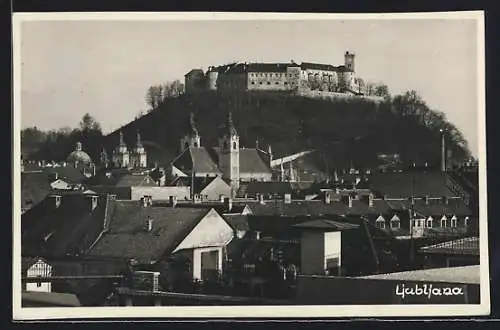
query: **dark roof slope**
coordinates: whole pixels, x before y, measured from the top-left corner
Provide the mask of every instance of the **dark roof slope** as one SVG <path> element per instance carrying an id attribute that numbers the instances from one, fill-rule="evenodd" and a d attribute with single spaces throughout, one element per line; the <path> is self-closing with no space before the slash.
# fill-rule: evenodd
<path id="1" fill-rule="evenodd" d="M 444 196 L 453 196 L 453 193 L 447 188 L 446 174 L 441 172 L 403 172 L 401 173 L 378 173 L 373 176 L 370 182 L 370 188 L 378 194 L 387 196 L 388 197 L 400 197 L 405 198 L 411 196 L 413 191 L 414 196 L 421 197 L 428 195 L 429 196 L 439 197 Z"/>
<path id="2" fill-rule="evenodd" d="M 425 253 L 450 254 L 470 255 L 474 255 L 479 256 L 479 252 L 480 248 L 479 243 L 479 237 L 468 237 L 455 240 L 449 241 L 428 246 L 423 247 L 418 251 Z"/>
<path id="3" fill-rule="evenodd" d="M 97 207 L 91 212 L 91 201 L 89 197 L 83 194 L 75 193 L 70 193 L 66 194 L 61 194 L 61 203 L 59 207 L 55 209 L 55 200 L 49 196 L 36 206 L 23 214 L 21 221 L 22 233 L 22 249 L 23 255 L 40 256 L 62 256 L 68 254 L 80 254 L 90 247 L 104 228 L 105 222 L 105 212 L 108 207 L 108 216 L 112 213 L 112 209 L 111 201 L 105 196 L 99 196 Z"/>
<path id="4" fill-rule="evenodd" d="M 101 256 L 131 258 L 152 261 L 157 260 L 174 249 L 210 210 L 206 208 L 177 208 L 156 206 L 150 207 L 142 207 L 137 201 L 117 201 L 114 215 L 110 222 L 109 230 L 88 253 L 93 256 Z M 153 229 L 150 233 L 146 231 L 146 222 L 149 216 L 153 221 Z"/>
<path id="5" fill-rule="evenodd" d="M 326 231 L 338 231 L 351 229 L 355 229 L 360 226 L 352 223 L 336 221 L 328 219 L 317 219 L 315 220 L 308 221 L 294 225 L 294 227 L 302 228 L 307 229 L 316 229 Z"/>
<path id="6" fill-rule="evenodd" d="M 155 186 L 157 185 L 153 179 L 146 173 L 138 172 L 134 172 L 130 170 L 126 169 L 103 169 L 94 177 L 88 180 L 88 184 L 94 186 L 106 186 L 121 187 L 144 186 Z"/>
<path id="7" fill-rule="evenodd" d="M 52 190 L 50 185 L 50 181 L 46 173 L 40 172 L 35 172 L 31 173 L 21 173 L 21 207 L 25 209 L 29 208 L 37 204 L 43 200 Z"/>
<path id="8" fill-rule="evenodd" d="M 290 193 L 291 194 L 293 190 L 292 186 L 290 182 L 262 182 L 256 181 L 254 182 L 249 182 L 246 186 L 245 193 L 249 195 L 249 196 L 253 196 L 257 194 L 279 194 L 281 197 L 285 194 Z"/>
<path id="9" fill-rule="evenodd" d="M 235 214 L 226 214 L 228 215 L 223 215 L 224 218 L 229 225 L 235 230 L 247 231 L 249 230 L 248 217 L 247 215 Z"/>

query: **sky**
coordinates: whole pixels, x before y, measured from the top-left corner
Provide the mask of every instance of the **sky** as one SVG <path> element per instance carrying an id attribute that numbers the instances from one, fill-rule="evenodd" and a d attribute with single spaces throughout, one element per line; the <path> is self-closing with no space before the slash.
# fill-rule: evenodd
<path id="1" fill-rule="evenodd" d="M 134 119 L 135 115 L 146 109 L 145 96 L 148 86 L 182 78 L 190 70 L 237 61 L 256 62 L 314 62 L 337 65 L 343 64 L 343 55 L 346 50 L 356 53 L 356 75 L 368 81 L 385 82 L 392 95 L 415 89 L 432 109 L 443 111 L 449 120 L 461 130 L 468 142 L 473 155 L 478 154 L 477 83 L 477 21 L 472 19 L 300 20 L 254 20 L 154 21 L 26 21 L 21 24 L 21 122 L 22 128 L 34 126 L 44 130 L 65 127 L 76 127 L 82 116 L 88 112 L 100 122 L 104 132 L 109 132 Z"/>

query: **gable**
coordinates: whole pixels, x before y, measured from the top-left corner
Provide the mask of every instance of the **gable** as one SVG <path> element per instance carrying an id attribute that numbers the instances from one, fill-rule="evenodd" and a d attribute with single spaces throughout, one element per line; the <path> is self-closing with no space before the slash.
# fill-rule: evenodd
<path id="1" fill-rule="evenodd" d="M 174 250 L 173 253 L 181 250 L 188 249 L 205 247 L 220 246 L 228 244 L 233 237 L 233 230 L 229 225 L 215 210 L 211 209 L 193 229 Z"/>
<path id="2" fill-rule="evenodd" d="M 218 176 L 217 176 L 205 187 L 201 190 L 200 194 L 203 195 L 209 195 L 212 193 L 216 193 L 220 195 L 222 195 L 229 196 L 231 192 L 231 188 L 223 179 Z"/>

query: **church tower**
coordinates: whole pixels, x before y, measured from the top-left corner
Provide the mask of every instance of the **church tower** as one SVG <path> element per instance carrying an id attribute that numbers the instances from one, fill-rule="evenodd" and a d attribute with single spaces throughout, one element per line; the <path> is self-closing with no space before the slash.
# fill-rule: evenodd
<path id="1" fill-rule="evenodd" d="M 124 133 L 120 131 L 119 135 L 120 137 L 119 145 L 116 147 L 113 153 L 113 163 L 116 168 L 125 168 L 129 166 L 129 160 L 130 162 L 129 153 L 127 149 L 127 146 L 124 141 L 123 134 Z"/>
<path id="2" fill-rule="evenodd" d="M 142 144 L 139 130 L 137 130 L 136 146 L 135 147 L 133 151 L 133 158 L 132 163 L 134 167 L 139 168 L 145 168 L 147 165 L 147 157 L 145 149 Z"/>
<path id="3" fill-rule="evenodd" d="M 194 119 L 194 115 L 191 111 L 189 121 L 189 128 L 188 132 L 181 140 L 181 146 L 180 150 L 183 151 L 187 149 L 188 148 L 197 148 L 201 147 L 200 138 Z"/>
<path id="4" fill-rule="evenodd" d="M 224 178 L 230 180 L 231 187 L 233 192 L 233 197 L 239 188 L 240 179 L 239 136 L 233 123 L 231 111 L 229 112 L 223 135 L 219 140 L 220 154 L 220 166 Z"/>

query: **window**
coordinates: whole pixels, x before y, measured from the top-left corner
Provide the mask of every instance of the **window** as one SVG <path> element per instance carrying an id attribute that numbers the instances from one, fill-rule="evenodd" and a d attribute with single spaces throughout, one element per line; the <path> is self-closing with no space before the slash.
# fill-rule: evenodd
<path id="1" fill-rule="evenodd" d="M 237 145 L 236 142 L 233 142 L 233 149 L 236 150 L 237 149 Z"/>
<path id="2" fill-rule="evenodd" d="M 467 227 L 469 226 L 469 217 L 465 217 L 464 220 L 464 226 Z"/>
<path id="3" fill-rule="evenodd" d="M 255 83 L 255 81 L 252 81 L 251 84 L 254 85 Z"/>
<path id="4" fill-rule="evenodd" d="M 288 85 L 288 82 L 284 82 L 284 85 Z"/>
<path id="5" fill-rule="evenodd" d="M 276 85 L 280 84 L 278 83 L 280 82 L 275 82 Z"/>
<path id="6" fill-rule="evenodd" d="M 271 82 L 268 81 L 267 84 L 270 85 L 271 85 Z"/>
<path id="7" fill-rule="evenodd" d="M 264 83 L 260 82 L 258 83 L 261 85 Z"/>
<path id="8" fill-rule="evenodd" d="M 197 146 L 198 148 L 198 145 L 196 141 L 194 144 L 195 149 Z"/>
<path id="9" fill-rule="evenodd" d="M 393 219 L 395 218 L 391 219 L 390 224 L 391 229 L 401 228 L 400 227 L 400 222 L 399 218 L 395 219 Z"/>

